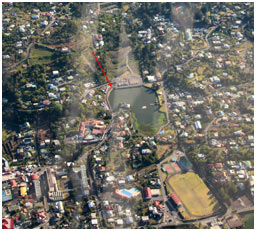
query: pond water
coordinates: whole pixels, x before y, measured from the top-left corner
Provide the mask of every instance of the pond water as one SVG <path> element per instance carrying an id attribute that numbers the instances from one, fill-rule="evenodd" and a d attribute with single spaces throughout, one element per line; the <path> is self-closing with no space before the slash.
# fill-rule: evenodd
<path id="1" fill-rule="evenodd" d="M 120 104 L 121 103 L 127 103 L 131 105 L 132 110 L 135 114 L 137 120 L 139 124 L 145 124 L 153 126 L 157 126 L 158 120 L 161 114 L 161 112 L 159 112 L 159 106 L 154 103 L 158 102 L 156 93 L 152 90 L 148 88 L 144 87 L 133 87 L 135 88 L 119 89 L 115 89 L 110 93 L 109 100 L 111 106 L 113 111 L 117 111 Z M 147 108 L 143 109 L 142 108 L 142 107 L 146 107 Z"/>

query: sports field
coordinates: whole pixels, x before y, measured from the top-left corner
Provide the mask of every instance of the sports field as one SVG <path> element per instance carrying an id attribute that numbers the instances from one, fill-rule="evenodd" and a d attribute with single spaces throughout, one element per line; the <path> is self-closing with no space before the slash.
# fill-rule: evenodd
<path id="1" fill-rule="evenodd" d="M 217 201 L 203 181 L 198 175 L 192 172 L 189 172 L 185 174 L 177 174 L 168 178 L 168 183 L 171 187 L 176 193 L 179 197 L 184 207 L 191 218 L 208 216 L 214 213 L 220 209 L 220 207 Z"/>

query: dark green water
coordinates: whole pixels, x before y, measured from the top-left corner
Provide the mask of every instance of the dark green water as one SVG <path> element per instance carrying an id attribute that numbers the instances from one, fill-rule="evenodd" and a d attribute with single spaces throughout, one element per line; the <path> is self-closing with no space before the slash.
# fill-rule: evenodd
<path id="1" fill-rule="evenodd" d="M 145 87 L 134 87 L 136 88 L 118 89 L 114 89 L 111 93 L 109 97 L 109 101 L 113 110 L 114 111 L 118 110 L 120 103 L 126 103 L 130 104 L 134 113 L 139 124 L 147 124 L 153 126 L 157 126 L 158 120 L 161 114 L 161 112 L 159 112 L 159 106 L 157 105 L 149 105 L 155 103 L 157 99 L 157 97 L 154 91 Z M 143 105 L 144 106 L 148 107 L 146 109 L 142 109 Z"/>

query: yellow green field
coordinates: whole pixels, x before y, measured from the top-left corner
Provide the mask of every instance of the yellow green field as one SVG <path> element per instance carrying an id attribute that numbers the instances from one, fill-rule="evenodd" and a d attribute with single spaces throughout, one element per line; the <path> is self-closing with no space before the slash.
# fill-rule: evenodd
<path id="1" fill-rule="evenodd" d="M 178 174 L 168 178 L 168 183 L 173 189 L 179 197 L 188 213 L 191 218 L 197 217 L 197 218 L 211 215 L 218 211 L 221 208 L 217 201 L 203 181 L 198 175 L 192 172 L 189 172 L 185 174 Z"/>
<path id="2" fill-rule="evenodd" d="M 161 159 L 161 157 L 165 154 L 167 154 L 167 151 L 170 150 L 170 145 L 158 145 L 157 148 L 157 158 L 160 159 Z"/>

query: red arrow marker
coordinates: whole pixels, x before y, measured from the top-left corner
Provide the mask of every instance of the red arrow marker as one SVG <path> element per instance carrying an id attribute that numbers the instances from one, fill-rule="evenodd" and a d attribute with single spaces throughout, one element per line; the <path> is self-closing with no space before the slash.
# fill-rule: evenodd
<path id="1" fill-rule="evenodd" d="M 94 52 L 91 53 L 94 55 L 94 56 L 101 69 L 107 80 L 108 81 L 108 85 L 111 86 L 112 86 L 112 84 L 109 80 L 103 69 L 100 64 Z"/>

